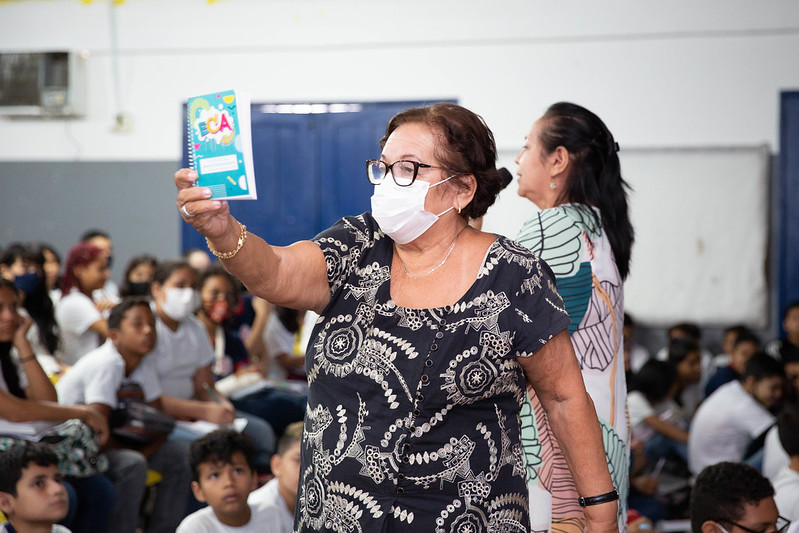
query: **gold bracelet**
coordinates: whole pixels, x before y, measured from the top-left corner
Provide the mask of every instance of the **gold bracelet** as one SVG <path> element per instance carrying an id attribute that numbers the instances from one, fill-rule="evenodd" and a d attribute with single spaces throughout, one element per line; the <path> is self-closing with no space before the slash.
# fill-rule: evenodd
<path id="1" fill-rule="evenodd" d="M 206 236 L 206 241 L 209 251 L 215 256 L 220 259 L 230 259 L 236 256 L 241 249 L 246 239 L 247 235 L 246 226 L 240 222 L 236 221 L 240 224 L 240 234 L 238 239 L 236 248 L 229 252 L 220 252 L 215 249 L 208 238 Z"/>

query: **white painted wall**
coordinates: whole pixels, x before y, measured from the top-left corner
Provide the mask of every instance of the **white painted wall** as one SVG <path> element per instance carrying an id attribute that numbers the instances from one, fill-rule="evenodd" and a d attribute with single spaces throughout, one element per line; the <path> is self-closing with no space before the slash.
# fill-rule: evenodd
<path id="1" fill-rule="evenodd" d="M 100 1 L 60 0 L 19 1 L 0 1 L 0 51 L 87 50 L 88 112 L 84 119 L 52 121 L 0 119 L 0 161 L 179 161 L 181 156 L 181 108 L 187 96 L 234 87 L 248 91 L 255 102 L 433 100 L 452 97 L 484 117 L 495 134 L 501 156 L 500 163 L 514 170 L 513 159 L 533 121 L 553 102 L 566 99 L 586 106 L 604 119 L 622 147 L 623 171 L 625 148 L 755 147 L 765 145 L 772 153 L 778 151 L 780 91 L 799 90 L 799 3 L 795 0 L 663 1 L 659 2 L 572 0 L 549 2 L 529 0 L 151 0 Z M 533 207 L 510 186 L 486 218 L 485 229 L 513 236 Z M 753 256 L 764 255 L 762 224 L 753 224 L 748 239 L 756 244 Z M 114 117 L 122 111 L 132 116 L 131 132 L 114 133 Z M 11 176 L 0 176 L 0 197 L 14 203 L 15 193 Z M 672 190 L 676 217 L 680 217 L 680 187 Z M 697 317 L 711 323 L 731 318 L 721 315 Z M 646 234 L 641 226 L 638 243 L 659 238 Z M 162 216 L 175 218 L 171 200 Z M 699 179 L 691 194 L 706 194 Z M 735 247 L 724 257 L 736 265 Z M 768 193 L 761 186 L 756 193 L 765 203 Z M 765 285 L 765 271 L 758 275 L 758 287 Z"/>
<path id="2" fill-rule="evenodd" d="M 535 118 L 553 101 L 568 99 L 585 105 L 602 116 L 623 146 L 676 146 L 777 145 L 779 91 L 799 88 L 799 3 L 794 0 L 702 2 L 683 0 L 660 2 L 572 0 L 554 3 L 526 0 L 467 1 L 463 0 L 217 0 L 128 0 L 120 3 L 71 0 L 0 2 L 0 51 L 87 50 L 89 105 L 87 118 L 70 121 L 0 121 L 0 160 L 178 160 L 180 156 L 180 106 L 188 95 L 235 86 L 249 91 L 255 101 L 337 101 L 457 98 L 461 103 L 483 115 L 495 133 L 500 149 L 516 149 Z M 112 133 L 115 114 L 128 111 L 134 120 L 131 133 Z M 114 72 L 118 72 L 119 92 L 115 93 Z M 112 51 L 117 42 L 116 63 Z"/>

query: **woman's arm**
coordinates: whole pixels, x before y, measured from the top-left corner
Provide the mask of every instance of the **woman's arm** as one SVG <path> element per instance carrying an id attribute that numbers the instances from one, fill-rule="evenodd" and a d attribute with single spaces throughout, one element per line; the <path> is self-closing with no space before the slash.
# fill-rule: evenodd
<path id="1" fill-rule="evenodd" d="M 548 419 L 572 474 L 579 495 L 583 497 L 595 496 L 612 491 L 614 487 L 608 470 L 601 431 L 593 403 L 585 388 L 581 372 L 567 331 L 563 330 L 552 338 L 533 356 L 518 359 L 547 414 Z M 617 501 L 585 507 L 584 512 L 592 532 L 618 530 L 617 513 Z"/>
<path id="2" fill-rule="evenodd" d="M 10 422 L 20 423 L 38 421 L 60 422 L 71 419 L 80 419 L 92 428 L 98 436 L 101 444 L 105 443 L 108 437 L 108 430 L 107 419 L 102 419 L 97 413 L 87 406 L 81 405 L 60 405 L 55 403 L 17 398 L 0 390 L 0 417 Z"/>
<path id="3" fill-rule="evenodd" d="M 247 235 L 235 257 L 221 260 L 224 267 L 244 283 L 252 293 L 275 304 L 321 311 L 329 301 L 329 289 L 324 255 L 317 245 L 309 241 L 302 241 L 286 247 L 271 246 L 262 239 L 252 234 Z M 178 209 L 185 208 L 192 217 L 184 219 L 210 240 L 212 247 L 219 252 L 231 252 L 237 249 L 242 234 L 239 223 L 230 215 L 227 201 L 210 200 L 210 191 L 206 188 L 193 186 L 197 176 L 196 172 L 182 168 L 175 175 L 175 182 L 178 189 L 177 204 Z"/>

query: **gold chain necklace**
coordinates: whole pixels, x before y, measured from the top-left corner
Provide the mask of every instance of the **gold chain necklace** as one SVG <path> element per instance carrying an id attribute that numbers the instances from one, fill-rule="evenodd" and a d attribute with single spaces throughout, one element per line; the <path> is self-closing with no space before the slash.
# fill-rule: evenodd
<path id="1" fill-rule="evenodd" d="M 398 252 L 397 255 L 399 259 L 404 272 L 408 277 L 415 280 L 424 278 L 430 275 L 444 265 L 450 256 L 460 236 L 465 230 L 468 225 L 468 223 L 458 234 L 451 244 L 447 253 L 444 258 L 440 263 L 424 274 L 419 276 L 414 276 L 410 274 L 403 261 Z"/>

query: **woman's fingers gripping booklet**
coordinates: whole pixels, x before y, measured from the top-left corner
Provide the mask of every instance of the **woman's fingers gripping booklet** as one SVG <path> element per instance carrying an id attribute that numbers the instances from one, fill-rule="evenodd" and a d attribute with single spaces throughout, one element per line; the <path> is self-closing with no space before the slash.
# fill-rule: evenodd
<path id="1" fill-rule="evenodd" d="M 188 98 L 188 112 L 188 131 L 190 165 L 198 174 L 197 186 L 210 188 L 213 199 L 256 199 L 257 195 L 253 164 L 250 112 L 250 100 L 248 95 L 239 91 L 230 90 Z"/>

